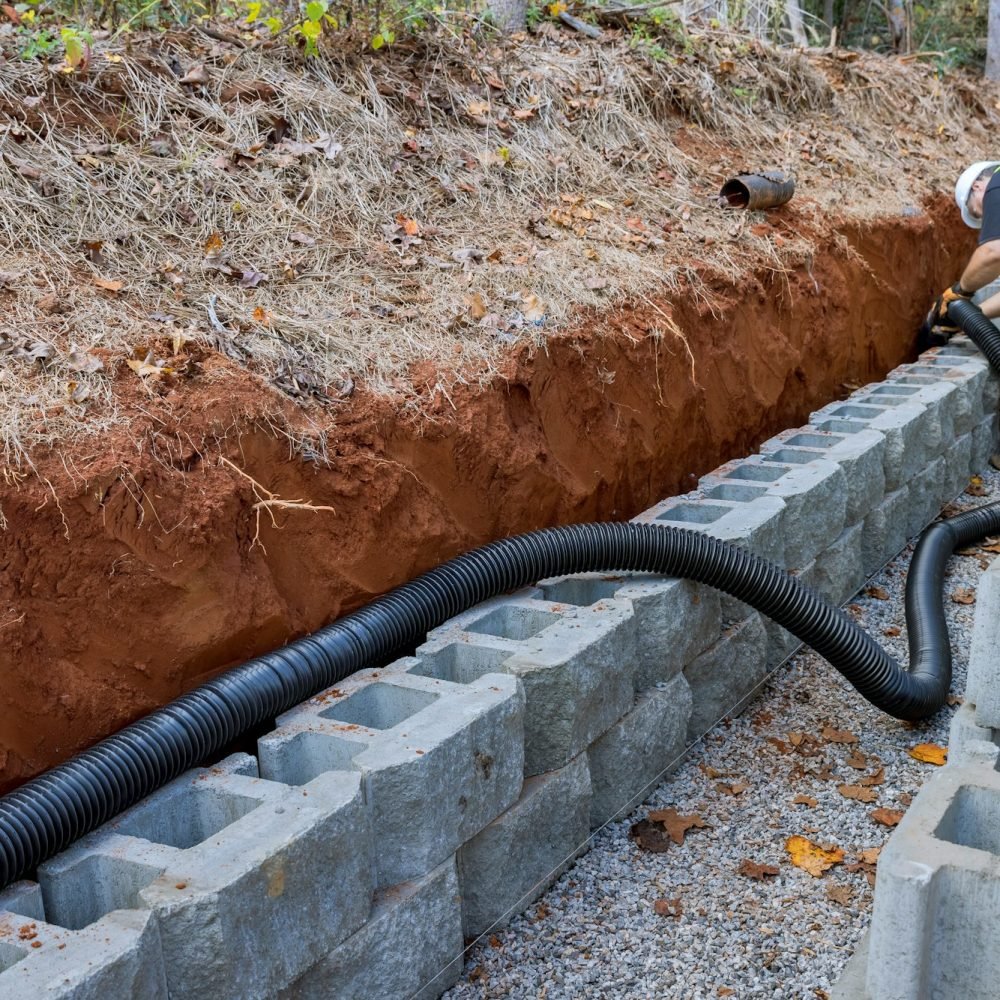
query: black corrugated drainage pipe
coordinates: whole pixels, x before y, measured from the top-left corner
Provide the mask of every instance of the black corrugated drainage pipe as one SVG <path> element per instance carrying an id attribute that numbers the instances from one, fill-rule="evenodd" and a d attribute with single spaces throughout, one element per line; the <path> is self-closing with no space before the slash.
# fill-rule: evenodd
<path id="1" fill-rule="evenodd" d="M 949 640 L 940 597 L 944 566 L 952 550 L 1000 529 L 1000 504 L 993 504 L 931 526 L 920 539 L 908 575 L 906 601 L 911 670 L 904 669 L 850 619 L 777 566 L 736 545 L 685 529 L 628 523 L 600 523 L 551 528 L 491 543 L 451 560 L 313 634 L 228 671 L 0 799 L 0 888 L 33 871 L 37 865 L 189 768 L 203 762 L 242 735 L 364 667 L 383 664 L 396 653 L 421 641 L 430 629 L 485 600 L 550 577 L 596 571 L 652 573 L 694 580 L 717 588 L 756 608 L 824 656 L 873 704 L 900 719 L 920 719 L 939 709 L 948 692 L 951 675 Z M 953 314 L 995 365 L 1000 357 L 1000 335 L 973 305 L 974 314 L 952 307 Z"/>

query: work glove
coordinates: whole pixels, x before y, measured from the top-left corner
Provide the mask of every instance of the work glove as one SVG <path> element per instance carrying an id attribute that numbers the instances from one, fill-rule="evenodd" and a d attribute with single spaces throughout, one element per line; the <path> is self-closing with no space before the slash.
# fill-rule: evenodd
<path id="1" fill-rule="evenodd" d="M 948 307 L 954 301 L 971 299 L 974 293 L 965 291 L 959 281 L 940 294 L 918 330 L 917 347 L 919 353 L 931 347 L 944 345 L 961 328 L 948 316 Z"/>

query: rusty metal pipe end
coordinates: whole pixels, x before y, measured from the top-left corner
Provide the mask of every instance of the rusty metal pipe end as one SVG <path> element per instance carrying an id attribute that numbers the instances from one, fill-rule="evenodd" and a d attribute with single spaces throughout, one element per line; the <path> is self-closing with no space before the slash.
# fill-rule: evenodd
<path id="1" fill-rule="evenodd" d="M 778 170 L 767 171 L 742 173 L 725 182 L 719 193 L 719 203 L 721 207 L 737 208 L 749 210 L 763 209 L 779 206 L 789 201 L 795 192 L 795 179 Z"/>

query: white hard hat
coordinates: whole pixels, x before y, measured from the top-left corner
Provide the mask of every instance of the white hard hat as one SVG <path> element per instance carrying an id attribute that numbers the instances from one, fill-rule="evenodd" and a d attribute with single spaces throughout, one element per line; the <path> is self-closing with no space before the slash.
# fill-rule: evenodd
<path id="1" fill-rule="evenodd" d="M 994 161 L 980 161 L 969 166 L 961 175 L 957 182 L 955 190 L 955 197 L 964 222 L 971 228 L 978 229 L 982 227 L 982 220 L 971 215 L 967 203 L 973 184 L 985 170 L 1000 166 L 1000 162 Z"/>

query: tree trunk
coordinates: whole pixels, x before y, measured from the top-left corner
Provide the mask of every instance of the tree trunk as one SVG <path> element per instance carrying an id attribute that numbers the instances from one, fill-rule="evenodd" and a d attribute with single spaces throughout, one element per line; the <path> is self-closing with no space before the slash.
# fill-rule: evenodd
<path id="1" fill-rule="evenodd" d="M 1000 80 L 1000 0 L 990 0 L 988 18 L 988 29 L 987 52 L 985 71 L 986 78 L 993 80 Z"/>
<path id="2" fill-rule="evenodd" d="M 526 30 L 527 21 L 527 10 L 528 4 L 527 0 L 489 0 L 488 8 L 492 15 L 495 24 L 503 33 L 511 34 Z"/>
<path id="3" fill-rule="evenodd" d="M 785 7 L 791 33 L 794 44 L 805 47 L 809 45 L 804 26 L 802 12 L 800 5 L 799 0 L 786 0 Z"/>

